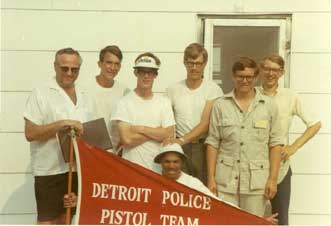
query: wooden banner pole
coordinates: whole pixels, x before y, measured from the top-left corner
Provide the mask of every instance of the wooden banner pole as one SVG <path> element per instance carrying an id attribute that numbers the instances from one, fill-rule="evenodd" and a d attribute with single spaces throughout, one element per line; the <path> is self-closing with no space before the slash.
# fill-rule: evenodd
<path id="1" fill-rule="evenodd" d="M 75 132 L 73 128 L 71 128 L 70 133 L 69 151 L 69 163 L 68 180 L 68 189 L 67 193 L 69 196 L 72 191 L 72 177 L 73 159 L 74 154 L 73 149 L 73 140 L 75 136 Z M 65 220 L 66 225 L 70 225 L 71 223 L 71 207 L 67 207 L 66 212 L 66 222 Z"/>

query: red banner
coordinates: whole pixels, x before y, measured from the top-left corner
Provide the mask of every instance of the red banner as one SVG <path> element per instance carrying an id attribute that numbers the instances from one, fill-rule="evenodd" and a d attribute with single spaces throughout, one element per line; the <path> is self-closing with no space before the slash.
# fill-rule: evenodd
<path id="1" fill-rule="evenodd" d="M 176 182 L 166 179 L 160 175 L 138 165 L 123 159 L 115 155 L 89 145 L 81 140 L 77 140 L 76 155 L 79 179 L 79 192 L 76 216 L 76 223 L 81 224 L 100 224 L 123 225 L 208 225 L 233 224 L 237 225 L 242 224 L 248 225 L 267 224 L 269 223 L 261 218 L 236 208 Z"/>

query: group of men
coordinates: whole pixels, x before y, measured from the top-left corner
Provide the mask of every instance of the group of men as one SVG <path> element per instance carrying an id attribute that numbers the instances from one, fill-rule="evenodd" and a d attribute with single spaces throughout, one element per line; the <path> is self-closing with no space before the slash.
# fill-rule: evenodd
<path id="1" fill-rule="evenodd" d="M 272 213 L 278 213 L 279 224 L 288 224 L 288 209 L 290 197 L 291 171 L 288 158 L 317 133 L 321 126 L 321 122 L 311 119 L 297 94 L 288 89 L 280 87 L 278 81 L 284 73 L 284 61 L 278 54 L 265 57 L 259 65 L 251 58 L 241 57 L 232 66 L 233 91 L 224 95 L 221 88 L 214 82 L 204 79 L 204 71 L 208 58 L 207 50 L 199 43 L 192 43 L 184 51 L 184 63 L 187 73 L 186 79 L 170 86 L 164 94 L 153 93 L 152 88 L 161 64 L 160 59 L 149 51 L 139 55 L 134 62 L 134 74 L 137 80 L 136 87 L 132 92 L 124 85 L 114 79 L 121 67 L 122 51 L 116 46 L 108 46 L 101 50 L 98 63 L 100 74 L 95 77 L 95 82 L 81 89 L 75 86 L 82 61 L 79 52 L 71 48 L 61 49 L 55 55 L 54 67 L 56 76 L 43 86 L 33 90 L 27 102 L 24 114 L 26 139 L 31 142 L 32 171 L 35 177 L 35 192 L 39 224 L 64 223 L 63 195 L 66 194 L 68 166 L 64 161 L 56 139 L 56 134 L 62 127 L 73 127 L 78 135 L 84 133 L 82 123 L 99 117 L 104 117 L 115 149 L 121 149 L 122 157 L 179 182 L 184 179 L 186 186 L 191 181 L 200 188 L 205 184 L 214 195 L 253 214 L 264 216 L 267 201 L 271 199 Z M 307 126 L 306 131 L 291 144 L 287 141 L 289 128 L 294 115 L 299 116 Z M 261 87 L 256 87 L 259 74 L 262 82 Z M 177 159 L 173 155 L 164 153 L 177 153 Z M 187 173 L 197 178 L 188 177 Z M 77 181 L 75 176 L 74 187 Z"/>

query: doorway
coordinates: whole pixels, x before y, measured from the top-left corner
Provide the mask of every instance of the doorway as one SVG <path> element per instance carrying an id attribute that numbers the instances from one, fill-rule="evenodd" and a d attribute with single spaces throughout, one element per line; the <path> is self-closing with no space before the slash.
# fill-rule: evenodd
<path id="1" fill-rule="evenodd" d="M 289 61 L 289 37 L 287 25 L 288 21 L 285 19 L 267 19 L 205 19 L 204 41 L 204 45 L 209 53 L 210 59 L 208 64 L 207 64 L 205 77 L 208 77 L 220 85 L 225 94 L 233 89 L 232 78 L 232 66 L 235 60 L 242 56 L 247 56 L 253 58 L 258 64 L 264 56 L 276 53 L 284 57 L 285 61 Z M 281 84 L 286 87 L 288 86 L 289 76 L 287 75 L 282 77 Z M 288 68 L 284 68 L 286 73 L 289 71 Z M 285 65 L 289 65 L 287 62 Z"/>

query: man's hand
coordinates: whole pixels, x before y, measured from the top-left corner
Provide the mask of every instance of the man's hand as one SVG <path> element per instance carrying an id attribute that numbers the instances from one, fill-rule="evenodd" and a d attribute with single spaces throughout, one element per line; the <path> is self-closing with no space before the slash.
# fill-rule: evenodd
<path id="1" fill-rule="evenodd" d="M 265 217 L 265 220 L 269 221 L 272 225 L 278 225 L 278 218 L 277 220 L 278 213 L 275 213 L 270 216 L 268 217 Z"/>
<path id="2" fill-rule="evenodd" d="M 83 134 L 83 126 L 81 122 L 76 120 L 65 120 L 61 121 L 63 122 L 63 127 L 67 127 L 72 128 L 74 129 L 77 136 L 79 136 Z"/>
<path id="3" fill-rule="evenodd" d="M 84 133 L 83 132 L 83 127 L 82 123 L 76 120 L 60 120 L 49 124 L 41 125 L 36 124 L 27 119 L 25 119 L 25 134 L 26 138 L 29 142 L 34 141 L 46 141 L 50 139 L 53 139 L 60 130 L 66 131 L 69 127 L 74 129 L 76 134 L 79 136 Z"/>
<path id="4" fill-rule="evenodd" d="M 292 145 L 288 145 L 288 146 L 283 147 L 281 152 L 281 156 L 282 160 L 286 160 L 290 158 L 289 157 L 293 155 L 297 150 L 297 148 L 296 147 Z"/>
<path id="5" fill-rule="evenodd" d="M 264 194 L 266 198 L 270 200 L 273 199 L 277 192 L 277 180 L 271 179 L 269 178 L 267 181 L 265 188 L 265 194 Z"/>
<path id="6" fill-rule="evenodd" d="M 214 178 L 210 179 L 208 179 L 207 184 L 208 189 L 216 196 L 218 196 L 217 187 L 217 186 L 216 182 Z"/>
<path id="7" fill-rule="evenodd" d="M 77 197 L 75 193 L 71 193 L 69 194 L 65 194 L 63 199 L 64 207 L 65 208 L 71 208 L 76 207 L 77 203 Z"/>
<path id="8" fill-rule="evenodd" d="M 181 146 L 185 145 L 184 144 L 184 142 L 182 140 L 171 137 L 167 138 L 162 142 L 163 147 L 164 146 L 169 145 L 175 143 L 179 144 Z"/>

